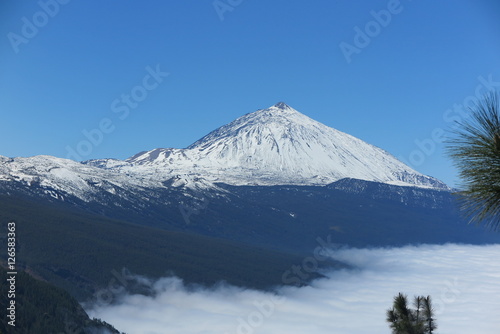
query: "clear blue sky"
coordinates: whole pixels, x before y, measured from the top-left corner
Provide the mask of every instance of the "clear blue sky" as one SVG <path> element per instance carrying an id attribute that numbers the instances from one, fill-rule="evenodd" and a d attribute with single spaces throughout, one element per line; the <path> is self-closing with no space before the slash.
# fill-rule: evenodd
<path id="1" fill-rule="evenodd" d="M 269 0 L 194 0 L 140 1 L 55 0 L 29 1 L 5 0 L 0 6 L 0 155 L 13 157 L 45 154 L 66 158 L 69 147 L 75 149 L 86 139 L 82 131 L 101 127 L 106 132 L 89 147 L 80 147 L 82 160 L 108 157 L 124 159 L 140 151 L 161 147 L 185 147 L 214 129 L 246 113 L 283 101 L 312 118 L 378 146 L 407 161 L 420 172 L 437 177 L 451 185 L 455 184 L 455 171 L 443 153 L 443 145 L 432 138 L 434 129 L 447 129 L 459 113 L 448 109 L 472 100 L 482 77 L 500 86 L 500 3 L 496 0 L 403 0 L 399 1 Z M 161 73 L 157 81 L 147 75 L 158 67 Z M 128 102 L 121 98 L 134 93 Z M 425 143 L 422 149 L 415 140 Z"/>

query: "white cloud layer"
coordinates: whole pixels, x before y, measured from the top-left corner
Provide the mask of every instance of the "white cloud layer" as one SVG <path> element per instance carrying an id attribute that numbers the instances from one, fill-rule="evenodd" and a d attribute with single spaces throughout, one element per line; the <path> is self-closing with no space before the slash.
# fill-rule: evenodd
<path id="1" fill-rule="evenodd" d="M 91 316 L 101 318 L 128 334 L 226 334 L 308 334 L 342 334 L 391 333 L 385 318 L 386 310 L 392 306 L 393 297 L 402 291 L 412 299 L 414 295 L 432 295 L 438 326 L 437 334 L 477 333 L 484 334 L 500 334 L 500 245 L 476 246 L 451 244 L 442 246 L 431 245 L 378 249 L 347 249 L 335 251 L 335 259 L 352 264 L 360 269 L 336 271 L 327 274 L 328 278 L 315 281 L 310 287 L 286 287 L 279 290 L 280 298 L 270 293 L 225 286 L 212 289 L 187 290 L 179 279 L 165 278 L 152 283 L 157 293 L 155 298 L 138 295 L 124 296 L 120 305 L 95 307 L 87 311 Z"/>

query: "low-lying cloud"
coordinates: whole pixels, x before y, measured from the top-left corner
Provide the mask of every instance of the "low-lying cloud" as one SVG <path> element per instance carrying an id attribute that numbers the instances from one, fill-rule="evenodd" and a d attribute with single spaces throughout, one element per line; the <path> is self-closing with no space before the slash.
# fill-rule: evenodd
<path id="1" fill-rule="evenodd" d="M 122 297 L 117 305 L 95 306 L 87 311 L 93 317 L 101 318 L 128 334 L 196 334 L 261 334 L 328 333 L 343 334 L 390 333 L 386 319 L 386 310 L 392 306 L 393 297 L 402 291 L 411 298 L 415 295 L 430 295 L 433 299 L 438 326 L 436 333 L 445 334 L 469 333 L 496 334 L 500 333 L 500 245 L 477 246 L 448 244 L 438 245 L 409 246 L 400 248 L 366 249 L 342 249 L 332 252 L 332 258 L 354 265 L 357 269 L 334 271 L 327 274 L 328 278 L 316 280 L 309 287 L 281 287 L 276 294 L 227 286 L 221 286 L 211 289 L 187 289 L 178 278 L 164 278 L 151 283 L 157 296 L 129 295 Z"/>

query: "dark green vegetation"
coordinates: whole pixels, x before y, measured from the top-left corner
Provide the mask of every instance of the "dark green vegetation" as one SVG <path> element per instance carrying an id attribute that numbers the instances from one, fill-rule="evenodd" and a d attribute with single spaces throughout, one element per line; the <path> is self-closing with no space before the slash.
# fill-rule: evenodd
<path id="1" fill-rule="evenodd" d="M 393 307 L 387 311 L 387 322 L 389 322 L 393 334 L 432 334 L 437 327 L 436 321 L 434 317 L 431 299 L 430 296 L 416 296 L 413 303 L 414 309 L 411 309 L 408 305 L 407 295 L 400 293 L 394 299 Z"/>
<path id="2" fill-rule="evenodd" d="M 398 246 L 423 243 L 436 244 L 443 244 L 448 242 L 477 244 L 500 241 L 500 235 L 492 235 L 483 229 L 467 225 L 461 217 L 454 198 L 450 192 L 409 187 L 401 187 L 372 182 L 350 179 L 345 179 L 323 187 L 280 186 L 268 187 L 226 187 L 233 193 L 238 195 L 238 199 L 245 199 L 244 204 L 237 200 L 232 201 L 233 206 L 226 204 L 238 224 L 220 226 L 227 235 L 232 234 L 244 241 L 250 241 L 245 236 L 252 235 L 253 240 L 259 240 L 261 244 L 279 246 L 285 249 L 311 249 L 317 244 L 316 237 L 330 235 L 333 243 L 355 247 L 384 246 Z M 212 201 L 205 210 L 212 212 L 220 211 L 224 206 L 220 202 Z M 201 225 L 204 214 L 192 216 L 192 225 Z M 246 208 L 238 214 L 238 208 Z"/>
<path id="3" fill-rule="evenodd" d="M 7 231 L 6 226 L 7 222 L 12 220 L 16 222 L 18 268 L 24 268 L 50 282 L 65 289 L 82 302 L 93 296 L 101 289 L 106 289 L 117 280 L 112 271 L 120 272 L 124 268 L 133 273 L 155 278 L 174 274 L 184 279 L 188 283 L 211 285 L 223 280 L 231 284 L 263 289 L 283 284 L 282 274 L 293 265 L 301 264 L 304 255 L 287 254 L 235 243 L 229 241 L 177 231 L 168 231 L 129 223 L 89 214 L 78 209 L 71 210 L 56 203 L 36 203 L 27 199 L 2 196 L 0 200 L 0 211 L 1 231 Z M 312 278 L 320 276 L 316 273 Z"/>
<path id="4" fill-rule="evenodd" d="M 15 300 L 16 310 L 15 327 L 6 323 L 10 321 L 5 315 L 8 300 L 6 297 L 9 289 L 8 284 L 5 284 L 7 277 L 7 271 L 2 267 L 0 267 L 0 280 L 2 283 L 0 289 L 0 308 L 2 311 L 2 316 L 0 322 L 0 333 L 18 334 L 35 333 L 57 334 L 61 333 L 68 334 L 81 334 L 94 333 L 98 330 L 106 329 L 109 334 L 120 333 L 110 325 L 97 319 L 91 320 L 82 308 L 79 303 L 70 296 L 68 292 L 42 281 L 36 279 L 23 271 L 19 271 L 16 276 L 16 287 Z"/>
<path id="5" fill-rule="evenodd" d="M 134 198 L 110 197 L 102 201 L 86 203 L 66 195 L 64 203 L 44 194 L 45 189 L 34 186 L 7 189 L 10 193 L 19 194 L 39 201 L 44 199 L 71 211 L 78 208 L 87 214 L 119 220 L 163 230 L 193 233 L 285 252 L 296 252 L 308 254 L 318 245 L 317 238 L 331 236 L 333 242 L 357 247 L 378 246 L 399 246 L 411 243 L 445 243 L 449 242 L 479 244 L 500 242 L 500 235 L 493 235 L 481 228 L 467 225 L 461 216 L 454 196 L 448 191 L 396 186 L 352 179 L 344 179 L 326 186 L 235 186 L 219 185 L 227 192 L 221 193 L 210 191 L 186 194 L 185 190 L 173 187 L 151 190 Z M 178 207 L 181 202 L 188 219 Z M 149 198 L 147 202 L 138 197 Z"/>
<path id="6" fill-rule="evenodd" d="M 500 99 L 498 93 L 490 92 L 470 110 L 470 118 L 456 124 L 452 137 L 449 141 L 448 151 L 460 173 L 464 190 L 459 193 L 463 210 L 472 222 L 478 223 L 483 222 L 494 230 L 500 229 Z"/>

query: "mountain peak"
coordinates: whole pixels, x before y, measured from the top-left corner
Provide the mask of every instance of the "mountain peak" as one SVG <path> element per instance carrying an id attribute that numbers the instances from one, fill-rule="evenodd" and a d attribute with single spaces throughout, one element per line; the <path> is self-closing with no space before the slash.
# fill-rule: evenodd
<path id="1" fill-rule="evenodd" d="M 281 110 L 283 110 L 294 109 L 292 108 L 284 102 L 279 102 L 277 103 L 270 108 L 275 108 Z"/>
<path id="2" fill-rule="evenodd" d="M 263 123 L 269 124 L 275 122 L 285 124 L 289 124 L 290 122 L 301 123 L 308 123 L 312 121 L 315 122 L 315 121 L 306 116 L 284 102 L 279 102 L 265 109 L 260 109 L 254 112 L 245 115 L 237 119 L 228 125 L 233 125 L 237 124 L 239 125 L 258 122 L 259 123 Z"/>
<path id="3" fill-rule="evenodd" d="M 165 177 L 173 175 L 202 176 L 208 180 L 235 185 L 258 184 L 262 185 L 293 184 L 307 185 L 316 184 L 324 185 L 345 178 L 349 178 L 393 184 L 441 188 L 447 187 L 439 181 L 421 174 L 401 162 L 387 152 L 350 135 L 329 127 L 310 118 L 281 101 L 271 107 L 246 114 L 229 123 L 211 132 L 185 149 L 161 149 L 142 153 L 127 160 L 131 165 L 150 165 L 156 174 L 160 169 L 164 169 Z"/>

